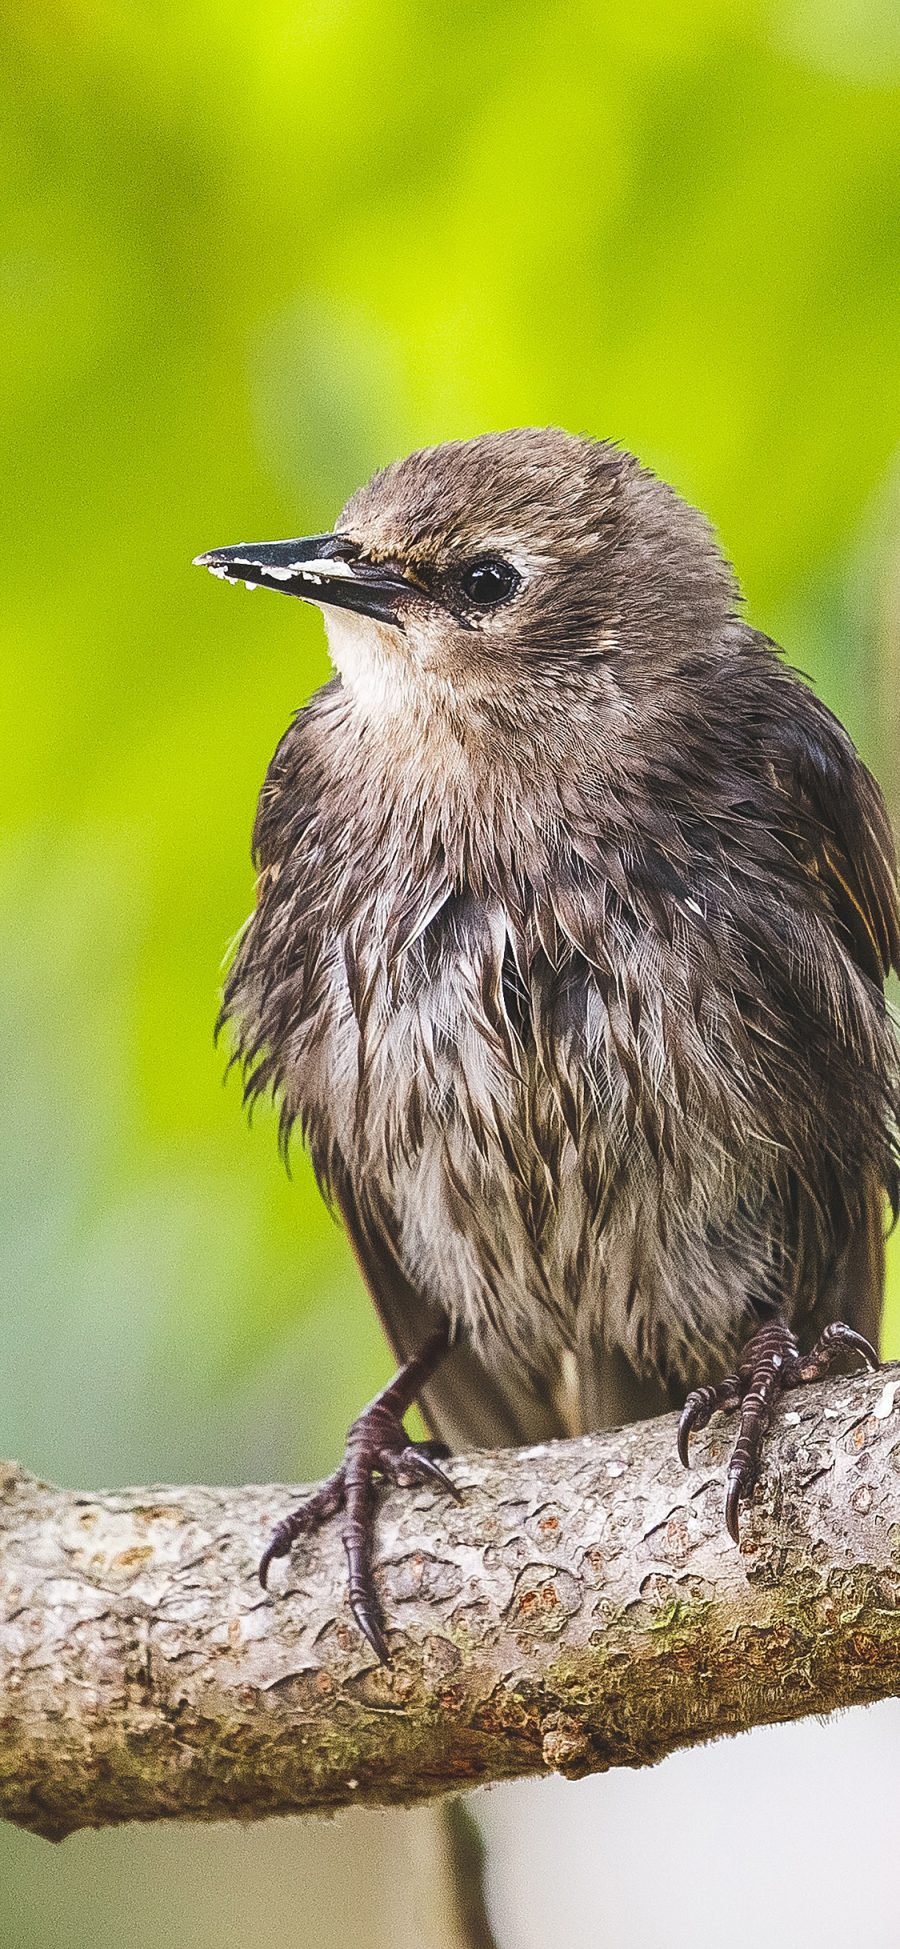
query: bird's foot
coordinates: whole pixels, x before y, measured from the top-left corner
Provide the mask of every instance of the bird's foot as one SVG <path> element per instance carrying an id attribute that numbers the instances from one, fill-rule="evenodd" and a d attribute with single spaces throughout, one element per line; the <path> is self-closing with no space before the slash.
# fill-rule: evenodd
<path id="1" fill-rule="evenodd" d="M 348 1432 L 343 1463 L 324 1484 L 277 1524 L 259 1564 L 259 1579 L 265 1590 L 272 1560 L 288 1555 L 294 1542 L 302 1535 L 312 1533 L 340 1509 L 347 1515 L 342 1535 L 349 1571 L 349 1601 L 355 1620 L 381 1663 L 390 1663 L 390 1653 L 382 1625 L 374 1581 L 372 1561 L 376 1504 L 376 1477 L 405 1488 L 431 1483 L 461 1502 L 460 1493 L 437 1459 L 450 1453 L 442 1443 L 411 1441 L 398 1411 L 380 1396 L 363 1411 Z"/>
<path id="2" fill-rule="evenodd" d="M 874 1371 L 880 1365 L 876 1351 L 864 1337 L 840 1321 L 828 1325 L 808 1355 L 801 1355 L 796 1338 L 784 1321 L 772 1321 L 763 1327 L 746 1345 L 738 1369 L 715 1386 L 707 1386 L 688 1394 L 679 1422 L 677 1443 L 680 1460 L 688 1467 L 690 1434 L 706 1426 L 714 1412 L 740 1410 L 740 1427 L 728 1470 L 725 1512 L 727 1528 L 735 1542 L 739 1544 L 739 1504 L 751 1495 L 757 1479 L 764 1438 L 781 1394 L 824 1377 L 838 1358 L 849 1351 L 858 1353 Z"/>

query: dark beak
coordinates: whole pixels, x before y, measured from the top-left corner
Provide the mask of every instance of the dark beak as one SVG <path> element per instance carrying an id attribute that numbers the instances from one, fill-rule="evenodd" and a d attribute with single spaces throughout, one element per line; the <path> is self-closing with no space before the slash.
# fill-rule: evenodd
<path id="1" fill-rule="evenodd" d="M 341 535 L 322 535 L 271 543 L 246 543 L 211 551 L 195 558 L 195 565 L 206 566 L 214 575 L 252 587 L 263 586 L 316 603 L 342 607 L 384 622 L 399 624 L 399 605 L 415 591 L 397 569 L 365 561 L 356 545 Z"/>

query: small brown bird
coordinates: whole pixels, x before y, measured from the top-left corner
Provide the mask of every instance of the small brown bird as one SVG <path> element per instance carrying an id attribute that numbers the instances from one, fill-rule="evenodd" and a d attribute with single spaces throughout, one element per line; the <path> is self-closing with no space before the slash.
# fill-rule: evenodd
<path id="1" fill-rule="evenodd" d="M 411 1443 L 402 1416 L 416 1397 L 441 1444 L 518 1444 L 611 1425 L 682 1402 L 679 1451 L 716 1408 L 741 1409 L 725 1504 L 733 1536 L 779 1393 L 823 1374 L 836 1353 L 853 1348 L 873 1364 L 882 1301 L 884 1208 L 898 1202 L 898 1052 L 882 986 L 900 951 L 895 851 L 882 795 L 839 723 L 740 614 L 737 584 L 705 520 L 625 450 L 534 428 L 441 445 L 389 466 L 350 499 L 332 535 L 223 549 L 198 558 L 215 573 L 321 604 L 337 676 L 296 716 L 269 766 L 254 833 L 258 901 L 227 980 L 223 1017 L 233 1023 L 248 1096 L 278 1095 L 284 1143 L 299 1122 L 325 1194 L 338 1207 L 402 1369 L 351 1428 L 342 1467 L 275 1530 L 259 1574 L 299 1536 L 343 1508 L 353 1613 L 379 1658 L 389 1657 L 371 1570 L 376 1477 L 451 1486 L 434 1443 Z"/>

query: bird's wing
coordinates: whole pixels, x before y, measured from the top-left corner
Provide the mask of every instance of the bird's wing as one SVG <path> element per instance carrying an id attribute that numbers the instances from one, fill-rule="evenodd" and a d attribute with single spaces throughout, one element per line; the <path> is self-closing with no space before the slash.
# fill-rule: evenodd
<path id="1" fill-rule="evenodd" d="M 544 1389 L 510 1363 L 495 1372 L 487 1368 L 470 1344 L 460 1339 L 453 1344 L 419 1399 L 430 1432 L 456 1450 L 479 1447 L 527 1445 L 565 1435 L 568 1431 Z M 388 1212 L 371 1210 L 369 1198 L 359 1198 L 345 1175 L 333 1187 L 333 1196 L 366 1284 L 396 1358 L 401 1363 L 415 1355 L 440 1319 L 405 1272 Z"/>
<path id="2" fill-rule="evenodd" d="M 881 989 L 891 969 L 900 967 L 900 909 L 895 842 L 883 794 L 841 725 L 820 701 L 804 691 L 804 708 L 784 714 L 781 750 L 774 760 L 778 782 L 802 816 L 807 864 L 823 890 L 840 933 L 857 967 Z M 818 1295 L 812 1314 L 816 1328 L 835 1318 L 844 1319 L 877 1344 L 883 1300 L 884 1272 L 884 1185 L 873 1179 L 864 1196 L 864 1218 L 835 1269 L 826 1292 Z"/>
<path id="3" fill-rule="evenodd" d="M 900 913 L 895 846 L 889 817 L 882 793 L 842 727 L 822 703 L 804 692 L 804 708 L 786 714 L 780 751 L 772 757 L 778 780 L 803 818 L 810 868 L 822 885 L 840 932 L 858 967 L 880 986 L 892 967 L 900 967 Z"/>

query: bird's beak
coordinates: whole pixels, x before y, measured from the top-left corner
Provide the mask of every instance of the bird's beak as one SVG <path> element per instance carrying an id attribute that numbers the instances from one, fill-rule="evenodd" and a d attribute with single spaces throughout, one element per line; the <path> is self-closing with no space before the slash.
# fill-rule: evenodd
<path id="1" fill-rule="evenodd" d="M 195 558 L 195 565 L 204 566 L 216 576 L 253 587 L 263 586 L 322 605 L 339 606 L 381 621 L 398 624 L 400 602 L 413 593 L 413 587 L 396 568 L 371 563 L 355 555 L 344 537 L 324 534 L 305 538 L 258 544 L 244 543 L 207 552 Z"/>

